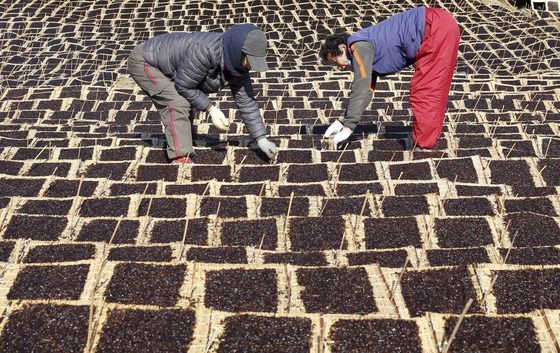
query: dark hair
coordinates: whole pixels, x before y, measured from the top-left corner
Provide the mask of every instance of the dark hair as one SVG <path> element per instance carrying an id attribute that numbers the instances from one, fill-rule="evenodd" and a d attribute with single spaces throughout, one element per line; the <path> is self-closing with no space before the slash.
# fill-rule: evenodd
<path id="1" fill-rule="evenodd" d="M 329 54 L 333 57 L 340 56 L 340 49 L 337 47 L 341 44 L 346 44 L 347 39 L 351 36 L 349 33 L 343 32 L 345 33 L 338 33 L 327 37 L 321 47 L 319 53 L 320 58 L 326 61 Z"/>

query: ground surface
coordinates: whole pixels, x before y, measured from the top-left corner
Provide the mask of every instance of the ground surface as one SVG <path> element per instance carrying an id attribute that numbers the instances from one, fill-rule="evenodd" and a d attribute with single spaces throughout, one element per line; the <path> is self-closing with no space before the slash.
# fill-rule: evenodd
<path id="1" fill-rule="evenodd" d="M 514 11 L 473 1 L 448 0 L 429 4 L 453 11 L 461 28 L 461 47 L 442 136 L 436 153 L 411 153 L 402 147 L 412 121 L 407 98 L 412 69 L 382 80 L 358 130 L 343 151 L 328 150 L 320 137 L 333 118 L 343 113 L 351 76 L 319 64 L 316 53 L 324 36 L 340 26 L 352 31 L 422 3 L 394 1 L 252 1 L 174 2 L 166 0 L 84 1 L 0 1 L 0 307 L 0 351 L 96 352 L 364 352 L 368 351 L 437 352 L 444 347 L 469 299 L 474 300 L 450 348 L 455 352 L 560 352 L 560 57 L 557 7 L 540 13 Z M 210 98 L 235 121 L 227 134 L 218 134 L 202 113 L 195 122 L 199 135 L 195 167 L 169 165 L 161 146 L 162 128 L 156 111 L 126 74 L 126 59 L 133 46 L 154 35 L 170 31 L 223 31 L 233 24 L 248 21 L 259 25 L 269 37 L 271 71 L 254 77 L 254 87 L 271 137 L 280 147 L 279 157 L 272 164 L 253 148 L 228 91 Z"/>

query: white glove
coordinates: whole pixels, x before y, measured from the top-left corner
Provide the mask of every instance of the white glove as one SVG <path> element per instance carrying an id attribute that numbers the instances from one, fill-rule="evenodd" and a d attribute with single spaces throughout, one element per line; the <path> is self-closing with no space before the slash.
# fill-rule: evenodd
<path id="1" fill-rule="evenodd" d="M 214 106 L 211 106 L 208 112 L 210 113 L 212 123 L 218 130 L 223 131 L 228 131 L 229 125 L 229 121 L 221 110 Z"/>
<path id="2" fill-rule="evenodd" d="M 257 141 L 259 147 L 268 157 L 271 161 L 278 152 L 277 146 L 272 142 L 271 142 L 266 138 L 261 138 L 261 139 Z"/>
<path id="3" fill-rule="evenodd" d="M 333 137 L 333 142 L 335 145 L 336 146 L 341 142 L 342 142 L 348 139 L 352 133 L 354 131 L 353 130 L 347 127 L 345 127 Z"/>
<path id="4" fill-rule="evenodd" d="M 334 123 L 333 122 L 329 128 L 328 128 L 323 136 L 323 138 L 328 138 L 338 133 L 343 130 L 344 127 L 342 123 L 337 119 Z"/>

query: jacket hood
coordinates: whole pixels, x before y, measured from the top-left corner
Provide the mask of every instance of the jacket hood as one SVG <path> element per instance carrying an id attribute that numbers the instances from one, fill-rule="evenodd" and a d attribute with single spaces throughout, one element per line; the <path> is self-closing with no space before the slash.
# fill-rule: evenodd
<path id="1" fill-rule="evenodd" d="M 260 29 L 256 26 L 251 24 L 236 24 L 223 33 L 223 44 L 224 64 L 226 69 L 234 76 L 241 76 L 248 72 L 241 66 L 242 52 L 242 48 L 249 32 Z"/>

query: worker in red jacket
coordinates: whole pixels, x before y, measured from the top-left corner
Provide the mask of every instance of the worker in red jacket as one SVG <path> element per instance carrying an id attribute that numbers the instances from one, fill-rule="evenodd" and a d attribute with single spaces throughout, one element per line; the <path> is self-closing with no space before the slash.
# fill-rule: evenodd
<path id="1" fill-rule="evenodd" d="M 459 28 L 453 16 L 444 9 L 419 7 L 397 14 L 370 27 L 360 30 L 354 34 L 337 34 L 327 37 L 319 52 L 322 59 L 341 69 L 352 69 L 354 73 L 350 97 L 344 117 L 338 118 L 327 130 L 324 137 L 333 139 L 335 145 L 348 139 L 360 120 L 365 109 L 371 100 L 377 79 L 397 72 L 410 65 L 414 65 L 415 71 L 410 86 L 410 103 L 414 118 L 411 146 L 417 150 L 429 150 L 435 146 L 442 130 L 451 82 L 457 60 L 459 41 Z"/>

